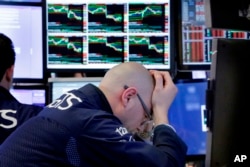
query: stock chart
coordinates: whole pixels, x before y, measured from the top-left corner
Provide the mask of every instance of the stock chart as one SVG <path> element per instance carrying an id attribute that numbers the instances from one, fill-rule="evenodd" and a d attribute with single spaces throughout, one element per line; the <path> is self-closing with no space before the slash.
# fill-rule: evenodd
<path id="1" fill-rule="evenodd" d="M 47 52 L 47 69 L 108 69 L 119 63 L 131 61 L 142 63 L 147 69 L 170 69 L 171 45 L 170 20 L 170 5 L 169 1 L 158 0 L 153 2 L 146 1 L 148 3 L 132 1 L 132 2 L 123 0 L 119 2 L 108 0 L 102 3 L 90 0 L 83 2 L 79 0 L 68 0 L 64 1 L 54 0 L 48 0 L 47 3 Z"/>

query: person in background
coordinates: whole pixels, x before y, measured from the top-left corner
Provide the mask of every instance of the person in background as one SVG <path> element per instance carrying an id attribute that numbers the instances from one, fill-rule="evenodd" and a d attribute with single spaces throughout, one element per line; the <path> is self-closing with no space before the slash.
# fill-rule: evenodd
<path id="1" fill-rule="evenodd" d="M 15 53 L 13 44 L 10 38 L 4 34 L 0 33 L 0 146 L 4 141 L 13 131 L 27 120 L 32 117 L 38 114 L 43 108 L 43 107 L 26 104 L 21 103 L 11 95 L 10 91 L 9 91 L 12 86 L 14 68 L 15 58 Z"/>
<path id="2" fill-rule="evenodd" d="M 48 105 L 36 116 L 27 121 L 19 128 L 4 142 L 0 148 L 0 166 L 8 166 L 15 167 L 26 166 L 39 167 L 43 166 L 86 167 L 94 167 L 98 166 L 107 167 L 113 166 L 120 167 L 184 167 L 187 147 L 183 141 L 176 133 L 174 128 L 168 123 L 168 110 L 178 90 L 172 81 L 171 77 L 168 72 L 152 70 L 148 71 L 143 65 L 133 62 L 128 62 L 117 65 L 112 68 L 105 74 L 98 87 L 88 84 L 76 90 L 72 90 L 63 94 L 56 100 Z M 154 127 L 151 130 L 152 122 Z"/>

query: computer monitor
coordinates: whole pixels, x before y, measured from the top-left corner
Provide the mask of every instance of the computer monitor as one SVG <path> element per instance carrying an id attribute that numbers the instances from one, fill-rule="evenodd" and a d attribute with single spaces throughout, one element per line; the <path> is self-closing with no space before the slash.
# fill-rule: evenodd
<path id="1" fill-rule="evenodd" d="M 47 16 L 47 59 L 46 66 L 48 70 L 53 72 L 64 71 L 68 69 L 82 71 L 90 71 L 107 70 L 116 65 L 123 62 L 138 62 L 143 64 L 146 68 L 151 69 L 172 70 L 174 54 L 174 46 L 172 41 L 174 30 L 172 22 L 172 0 L 151 0 L 147 1 L 133 0 L 108 0 L 102 2 L 98 0 L 89 0 L 85 1 L 77 0 L 46 0 Z"/>
<path id="2" fill-rule="evenodd" d="M 248 59 L 250 54 L 250 41 L 241 39 L 218 39 L 213 41 L 213 50 L 216 54 L 212 62 L 210 78 L 210 81 L 208 85 L 208 90 L 210 99 L 206 105 L 208 113 L 208 125 L 207 142 L 206 163 L 206 167 L 221 166 L 229 167 L 233 166 L 242 167 L 249 166 L 249 147 L 250 143 L 249 130 L 249 98 L 246 98 L 249 96 L 250 88 L 247 80 L 249 65 Z"/>
<path id="3" fill-rule="evenodd" d="M 213 56 L 212 47 L 212 39 L 223 38 L 246 39 L 250 39 L 250 34 L 248 31 L 241 29 L 236 30 L 231 27 L 208 26 L 206 23 L 212 20 L 207 16 L 210 10 L 207 3 L 208 0 L 179 0 L 179 6 L 177 14 L 179 14 L 178 31 L 179 31 L 177 57 L 177 67 L 179 71 L 189 71 L 200 70 L 209 71 L 210 69 Z M 229 6 L 238 6 L 238 0 L 237 3 L 230 3 L 225 0 L 219 1 L 215 0 L 211 0 L 211 2 L 215 7 L 210 6 L 214 16 L 212 18 L 213 21 L 224 24 L 225 20 L 224 18 L 222 19 L 221 17 L 226 15 L 229 17 L 226 19 L 230 19 L 231 12 Z M 244 26 L 246 24 L 239 24 L 232 22 L 232 24 Z"/>
<path id="4" fill-rule="evenodd" d="M 15 86 L 10 89 L 10 93 L 20 102 L 26 104 L 31 104 L 40 106 L 44 106 L 43 107 L 47 105 L 47 90 L 46 86 L 40 86 L 36 85 L 34 86 L 28 85 L 22 86 L 18 85 L 20 86 Z"/>
<path id="5" fill-rule="evenodd" d="M 187 158 L 190 160 L 205 160 L 206 148 L 206 132 L 207 130 L 205 108 L 206 100 L 207 79 L 179 79 L 174 81 L 178 89 L 178 92 L 171 106 L 170 107 L 168 115 L 170 124 L 175 128 L 177 133 L 184 141 L 187 145 L 188 149 L 187 154 Z"/>
<path id="6" fill-rule="evenodd" d="M 99 86 L 99 84 L 102 79 L 102 77 L 92 77 L 76 78 L 72 78 L 68 77 L 70 78 L 49 78 L 48 83 L 49 81 L 49 103 L 53 102 L 55 100 L 60 97 L 63 93 L 67 92 L 70 90 L 81 88 L 83 86 L 89 83 L 90 83 L 96 86 Z"/>
<path id="7" fill-rule="evenodd" d="M 17 3 L 12 1 L 10 2 L 0 3 L 0 32 L 10 37 L 13 42 L 16 54 L 16 58 L 14 72 L 14 82 L 44 82 L 44 65 L 43 32 L 42 3 Z"/>

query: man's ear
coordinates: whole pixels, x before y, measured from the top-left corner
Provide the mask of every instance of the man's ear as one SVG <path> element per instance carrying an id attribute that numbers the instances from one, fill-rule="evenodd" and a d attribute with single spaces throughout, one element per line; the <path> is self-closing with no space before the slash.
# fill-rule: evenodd
<path id="1" fill-rule="evenodd" d="M 122 94 L 122 101 L 125 107 L 127 104 L 128 104 L 131 98 L 137 95 L 137 89 L 134 87 L 129 87 L 125 89 Z"/>
<path id="2" fill-rule="evenodd" d="M 14 70 L 14 65 L 13 65 L 7 69 L 6 72 L 6 79 L 8 82 L 12 82 Z"/>

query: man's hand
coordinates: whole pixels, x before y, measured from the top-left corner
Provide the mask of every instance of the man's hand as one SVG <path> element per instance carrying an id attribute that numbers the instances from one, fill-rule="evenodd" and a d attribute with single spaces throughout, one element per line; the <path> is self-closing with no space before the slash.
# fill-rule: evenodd
<path id="1" fill-rule="evenodd" d="M 150 70 L 150 72 L 154 78 L 155 80 L 155 86 L 152 97 L 153 116 L 155 125 L 156 126 L 160 124 L 168 124 L 168 112 L 169 108 L 173 101 L 178 91 L 177 87 L 175 85 L 172 80 L 171 76 L 170 76 L 169 72 L 162 71 Z"/>

